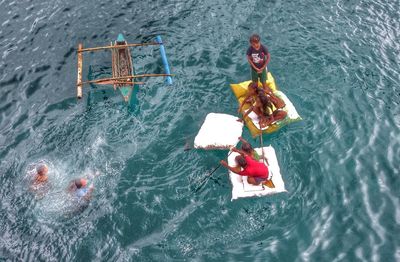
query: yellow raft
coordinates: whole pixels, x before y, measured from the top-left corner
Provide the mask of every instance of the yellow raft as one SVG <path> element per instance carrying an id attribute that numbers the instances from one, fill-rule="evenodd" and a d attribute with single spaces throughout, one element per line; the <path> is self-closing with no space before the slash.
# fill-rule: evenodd
<path id="1" fill-rule="evenodd" d="M 279 97 L 284 101 L 286 105 L 283 109 L 288 113 L 286 118 L 271 125 L 261 130 L 259 127 L 249 115 L 244 120 L 251 133 L 253 137 L 255 137 L 263 133 L 271 133 L 276 131 L 282 127 L 292 122 L 300 121 L 301 119 L 295 108 L 291 102 L 282 91 L 278 90 L 274 79 L 271 73 L 268 71 L 267 83 L 275 95 Z M 248 86 L 252 81 L 246 81 L 236 84 L 230 84 L 231 88 L 234 94 L 238 100 L 239 106 L 246 96 L 248 90 Z M 245 105 L 240 113 L 243 115 L 250 107 L 249 104 Z M 259 86 L 262 86 L 259 81 Z"/>

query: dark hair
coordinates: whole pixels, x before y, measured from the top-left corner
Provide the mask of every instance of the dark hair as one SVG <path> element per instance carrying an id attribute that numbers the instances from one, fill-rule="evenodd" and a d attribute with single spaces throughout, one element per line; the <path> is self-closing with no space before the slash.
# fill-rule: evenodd
<path id="1" fill-rule="evenodd" d="M 257 94 L 262 93 L 264 94 L 265 92 L 265 90 L 257 85 L 256 89 L 257 93 Z"/>
<path id="2" fill-rule="evenodd" d="M 269 116 L 270 114 L 269 110 L 266 108 L 270 108 L 272 111 L 273 106 L 271 102 L 267 96 L 263 93 L 258 93 L 258 97 L 262 105 L 262 110 L 264 115 Z"/>
<path id="3" fill-rule="evenodd" d="M 80 179 L 75 179 L 74 182 L 75 185 L 78 189 L 82 187 L 82 184 Z"/>
<path id="4" fill-rule="evenodd" d="M 258 96 L 260 100 L 263 105 L 264 106 L 268 106 L 269 104 L 270 103 L 268 98 L 262 93 L 258 93 Z"/>
<path id="5" fill-rule="evenodd" d="M 258 84 L 256 83 L 251 82 L 248 86 L 248 90 L 251 90 L 255 92 L 255 94 L 257 94 Z"/>
<path id="6" fill-rule="evenodd" d="M 266 94 L 264 93 L 258 93 L 258 96 L 260 100 L 264 107 L 266 106 L 271 107 L 272 107 L 272 104 L 270 100 Z"/>
<path id="7" fill-rule="evenodd" d="M 235 157 L 235 161 L 242 167 L 243 167 L 243 168 L 247 166 L 247 163 L 245 159 L 242 155 L 239 155 Z"/>
<path id="8" fill-rule="evenodd" d="M 46 171 L 47 166 L 44 164 L 40 164 L 40 165 L 36 167 L 36 172 L 40 175 L 44 174 L 45 169 Z"/>
<path id="9" fill-rule="evenodd" d="M 247 153 L 250 153 L 248 154 L 252 153 L 253 149 L 251 145 L 248 143 L 242 143 L 241 149 Z"/>
<path id="10" fill-rule="evenodd" d="M 260 42 L 260 36 L 257 34 L 252 34 L 250 37 L 249 41 L 251 42 L 249 43 L 256 43 Z"/>

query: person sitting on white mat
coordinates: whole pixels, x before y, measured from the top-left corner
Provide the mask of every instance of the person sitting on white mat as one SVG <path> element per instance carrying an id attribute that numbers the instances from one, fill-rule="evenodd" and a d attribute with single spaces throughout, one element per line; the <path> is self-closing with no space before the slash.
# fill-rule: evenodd
<path id="1" fill-rule="evenodd" d="M 250 156 L 244 152 L 233 147 L 232 151 L 241 154 L 237 156 L 236 155 L 235 160 L 238 166 L 233 167 L 229 166 L 227 162 L 222 159 L 219 163 L 231 171 L 239 175 L 248 177 L 247 180 L 248 183 L 254 185 L 258 185 L 262 184 L 268 187 L 273 188 L 275 187 L 269 175 L 269 170 L 267 166 L 263 163 L 259 162 L 255 160 Z"/>

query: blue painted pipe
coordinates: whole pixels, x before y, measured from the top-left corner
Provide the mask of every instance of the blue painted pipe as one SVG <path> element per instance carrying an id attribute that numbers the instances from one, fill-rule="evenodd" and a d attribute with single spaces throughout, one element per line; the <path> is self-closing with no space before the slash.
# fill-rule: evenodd
<path id="1" fill-rule="evenodd" d="M 169 67 L 167 58 L 164 46 L 162 43 L 162 40 L 160 35 L 156 36 L 156 42 L 160 44 L 160 52 L 162 60 L 164 67 L 165 72 L 166 74 L 170 74 L 170 69 Z M 166 79 L 166 83 L 170 85 L 172 84 L 172 80 L 171 76 L 167 76 Z"/>

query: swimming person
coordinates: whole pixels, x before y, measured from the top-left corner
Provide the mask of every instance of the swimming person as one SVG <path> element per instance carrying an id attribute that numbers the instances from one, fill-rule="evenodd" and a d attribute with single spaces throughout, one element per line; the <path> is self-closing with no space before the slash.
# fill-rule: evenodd
<path id="1" fill-rule="evenodd" d="M 88 204 L 91 198 L 94 187 L 93 185 L 87 186 L 88 182 L 87 179 L 81 178 L 79 179 L 75 179 L 71 181 L 69 187 L 68 186 L 68 191 L 74 198 L 80 202 Z"/>
<path id="2" fill-rule="evenodd" d="M 93 194 L 94 188 L 93 184 L 88 185 L 90 180 L 93 180 L 95 177 L 100 175 L 100 172 L 97 171 L 91 174 L 90 174 L 84 178 L 78 178 L 71 181 L 68 186 L 66 190 L 69 196 L 69 202 L 70 206 L 65 216 L 69 217 L 77 215 L 83 212 L 89 205 Z"/>
<path id="3" fill-rule="evenodd" d="M 36 172 L 35 176 L 33 180 L 33 184 L 36 185 L 44 184 L 48 182 L 48 168 L 46 164 L 41 164 L 36 167 Z"/>
<path id="4" fill-rule="evenodd" d="M 233 147 L 232 152 L 237 152 L 241 155 L 235 156 L 235 160 L 238 166 L 233 167 L 229 166 L 227 162 L 222 159 L 219 163 L 231 171 L 239 175 L 243 176 L 247 176 L 247 183 L 254 185 L 258 185 L 262 184 L 268 187 L 272 188 L 276 187 L 272 183 L 269 170 L 267 166 L 263 163 L 257 161 L 248 155 L 244 154 L 239 150 Z"/>
<path id="5" fill-rule="evenodd" d="M 271 96 L 271 100 L 274 104 L 276 108 L 282 108 L 286 105 L 281 99 L 275 96 L 270 88 L 267 84 L 267 76 L 268 70 L 267 65 L 270 60 L 270 55 L 267 48 L 263 45 L 262 45 L 260 40 L 260 36 L 256 34 L 252 34 L 249 40 L 250 44 L 246 54 L 248 62 L 249 62 L 251 70 L 252 86 L 253 84 L 254 88 L 258 87 L 258 83 L 259 79 L 266 93 Z"/>
<path id="6" fill-rule="evenodd" d="M 35 173 L 33 178 L 32 176 L 32 179 L 30 187 L 29 187 L 32 192 L 36 193 L 38 197 L 42 198 L 46 192 L 47 194 L 48 188 L 49 190 L 48 183 L 48 168 L 46 164 L 39 164 L 35 169 Z"/>

